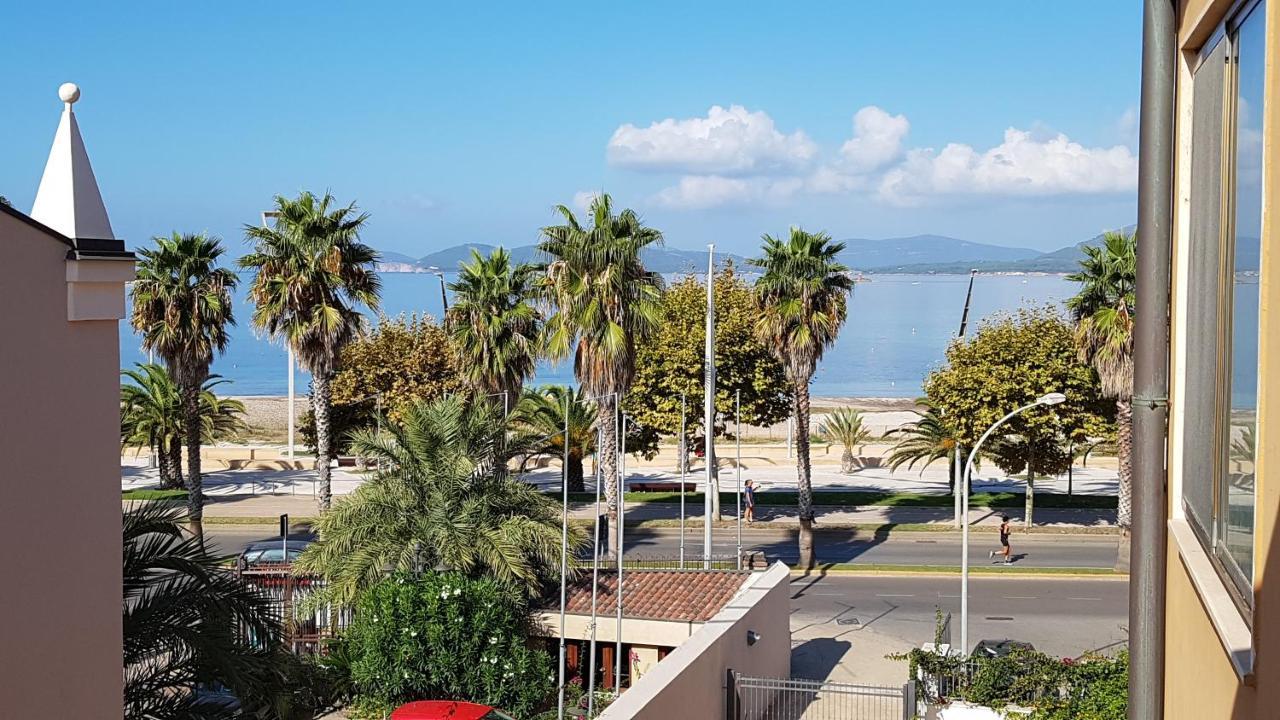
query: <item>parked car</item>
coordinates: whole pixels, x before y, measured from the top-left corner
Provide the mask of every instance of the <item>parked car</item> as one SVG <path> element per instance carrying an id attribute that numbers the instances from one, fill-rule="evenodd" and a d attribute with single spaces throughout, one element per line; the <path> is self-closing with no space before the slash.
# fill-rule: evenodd
<path id="1" fill-rule="evenodd" d="M 1006 640 L 982 640 L 974 647 L 973 657 L 997 658 L 1006 656 L 1017 650 L 1034 651 L 1033 645 L 1026 642 L 1004 639 Z"/>
<path id="2" fill-rule="evenodd" d="M 488 706 L 456 701 L 415 701 L 401 706 L 392 712 L 390 720 L 514 720 L 514 718 Z"/>
<path id="3" fill-rule="evenodd" d="M 264 563 L 281 563 L 284 556 L 281 540 L 269 540 L 251 543 L 239 556 L 237 560 L 238 567 L 242 570 Z M 305 548 L 313 541 L 289 539 L 287 543 L 287 561 L 291 563 L 296 560 Z"/>

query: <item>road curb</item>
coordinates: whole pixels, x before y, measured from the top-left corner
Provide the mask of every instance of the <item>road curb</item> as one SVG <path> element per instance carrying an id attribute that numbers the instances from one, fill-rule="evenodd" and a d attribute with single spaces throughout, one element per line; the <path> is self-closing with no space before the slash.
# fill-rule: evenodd
<path id="1" fill-rule="evenodd" d="M 1054 572 L 1044 568 L 1029 568 L 1025 570 L 1012 571 L 989 568 L 970 568 L 970 575 L 985 578 L 1033 579 L 1076 579 L 1129 581 L 1129 574 L 1103 570 L 1092 572 L 1082 572 L 1077 568 L 1066 569 L 1062 572 Z M 905 576 L 959 578 L 960 569 L 923 568 L 916 570 L 900 567 L 889 569 L 869 565 L 864 568 L 849 567 L 810 571 L 805 571 L 792 567 L 790 573 L 792 577 L 810 577 L 827 575 L 847 577 L 864 576 L 868 577 Z"/>

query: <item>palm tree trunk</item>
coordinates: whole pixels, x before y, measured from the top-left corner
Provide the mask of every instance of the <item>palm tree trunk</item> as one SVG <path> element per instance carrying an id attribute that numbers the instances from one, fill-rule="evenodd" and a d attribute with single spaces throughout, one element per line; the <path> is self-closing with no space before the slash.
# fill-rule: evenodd
<path id="1" fill-rule="evenodd" d="M 583 492 L 585 491 L 583 458 L 579 455 L 571 453 L 569 458 L 568 475 L 569 492 Z"/>
<path id="2" fill-rule="evenodd" d="M 160 487 L 164 489 L 171 489 L 180 487 L 173 473 L 167 445 L 163 439 L 158 439 L 152 449 L 157 461 L 160 480 Z"/>
<path id="3" fill-rule="evenodd" d="M 187 459 L 188 521 L 192 531 L 203 547 L 203 500 L 200 449 L 201 443 L 200 392 L 203 378 L 198 377 L 199 373 L 184 373 L 185 377 L 181 387 L 184 422 L 184 435 Z"/>
<path id="4" fill-rule="evenodd" d="M 331 508 L 331 472 L 330 468 L 331 454 L 331 432 L 330 379 L 326 371 L 318 371 L 313 374 L 312 385 L 312 399 L 316 436 L 316 469 L 318 476 L 318 506 L 321 513 L 325 512 Z"/>
<path id="5" fill-rule="evenodd" d="M 1119 480 L 1117 522 L 1123 533 L 1127 533 L 1131 525 L 1132 491 L 1132 422 L 1131 399 L 1123 398 L 1117 401 L 1117 449 L 1119 468 Z"/>
<path id="6" fill-rule="evenodd" d="M 182 468 L 182 437 L 178 436 L 171 439 L 164 451 L 168 457 L 168 462 L 174 487 L 187 488 Z"/>
<path id="7" fill-rule="evenodd" d="M 847 446 L 845 446 L 841 458 L 841 472 L 845 474 L 851 474 L 854 470 L 854 455 L 851 449 Z"/>
<path id="8" fill-rule="evenodd" d="M 809 425 L 810 401 L 808 382 L 797 383 L 794 395 L 798 483 L 799 531 L 799 568 L 811 571 L 817 564 L 814 550 L 813 523 L 814 516 L 811 475 Z"/>
<path id="9" fill-rule="evenodd" d="M 598 419 L 601 429 L 601 447 L 599 453 L 599 459 L 604 485 L 604 491 L 606 502 L 606 511 L 612 536 L 611 543 L 615 550 L 619 549 L 620 528 L 618 526 L 618 501 L 617 430 L 614 411 L 616 400 L 613 395 L 604 395 L 600 400 Z"/>

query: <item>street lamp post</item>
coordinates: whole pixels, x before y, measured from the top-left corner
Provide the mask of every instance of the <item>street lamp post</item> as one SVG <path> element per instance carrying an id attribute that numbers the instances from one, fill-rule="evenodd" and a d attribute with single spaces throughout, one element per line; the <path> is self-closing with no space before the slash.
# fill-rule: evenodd
<path id="1" fill-rule="evenodd" d="M 295 456 L 295 431 L 296 421 L 295 416 L 296 412 L 295 405 L 295 364 L 294 353 L 292 345 L 286 341 L 287 359 L 287 393 L 288 399 L 287 422 L 287 457 L 291 462 Z M 280 217 L 280 211 L 262 211 L 261 216 L 263 228 L 270 228 L 269 219 Z"/>
<path id="2" fill-rule="evenodd" d="M 964 475 L 962 509 L 962 563 L 961 614 L 961 654 L 966 657 L 969 651 L 968 638 L 968 590 L 969 568 L 969 491 L 974 462 L 983 443 L 993 434 L 996 429 L 1015 416 L 1033 407 L 1058 405 L 1066 400 L 1066 396 L 1061 393 L 1053 392 L 1041 396 L 1033 402 L 1020 407 L 1009 413 L 988 428 L 979 439 L 969 454 Z"/>
<path id="3" fill-rule="evenodd" d="M 442 269 L 435 266 L 431 266 L 424 269 L 434 274 L 439 278 L 442 303 L 442 322 L 444 314 L 447 314 L 448 306 L 446 292 L 446 283 L 444 273 Z"/>
<path id="4" fill-rule="evenodd" d="M 687 453 L 686 422 L 687 406 L 685 393 L 681 393 L 681 408 L 680 437 L 678 449 L 678 463 L 680 467 L 680 533 L 679 556 L 679 566 L 681 570 L 685 570 L 685 518 L 686 514 L 685 501 L 685 486 L 687 471 Z"/>

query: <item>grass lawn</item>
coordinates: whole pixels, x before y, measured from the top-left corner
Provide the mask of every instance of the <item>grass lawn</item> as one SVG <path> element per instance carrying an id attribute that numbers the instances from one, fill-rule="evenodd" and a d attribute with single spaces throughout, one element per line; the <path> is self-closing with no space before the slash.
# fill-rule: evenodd
<path id="1" fill-rule="evenodd" d="M 951 495 L 861 491 L 814 492 L 814 504 L 820 506 L 953 507 Z M 1079 495 L 1069 496 L 1062 493 L 1035 493 L 1034 499 L 1036 508 L 1067 508 L 1112 509 L 1117 508 L 1117 498 L 1113 496 Z M 971 507 L 1010 508 L 1022 508 L 1025 504 L 1024 495 L 1016 493 L 981 492 L 972 494 L 970 501 Z M 630 503 L 680 503 L 680 492 L 628 492 L 625 500 Z M 798 501 L 796 492 L 762 491 L 756 493 L 756 503 L 761 506 L 795 506 Z M 595 497 L 594 493 L 570 493 L 570 500 L 576 502 L 593 502 Z M 691 493 L 685 495 L 686 503 L 700 504 L 703 500 L 703 493 Z M 735 501 L 735 494 L 721 492 L 721 503 L 732 505 Z M 547 492 L 558 499 L 559 492 Z"/>
<path id="2" fill-rule="evenodd" d="M 122 492 L 122 500 L 167 500 L 186 499 L 188 492 L 182 489 L 135 489 Z"/>

